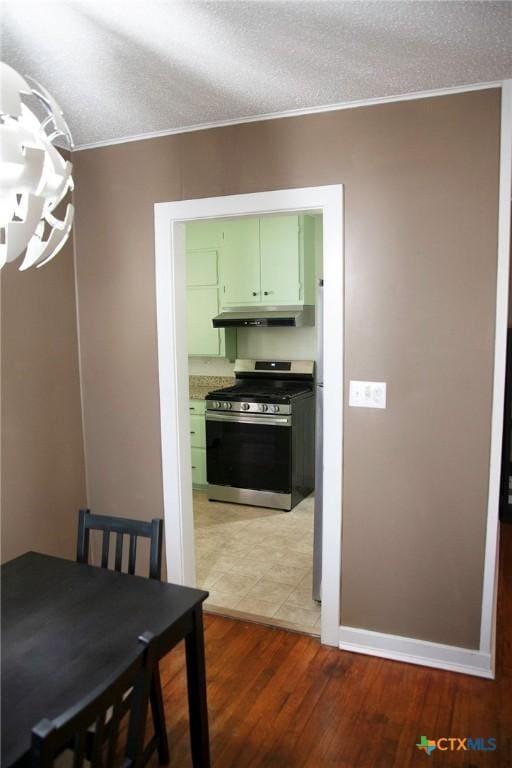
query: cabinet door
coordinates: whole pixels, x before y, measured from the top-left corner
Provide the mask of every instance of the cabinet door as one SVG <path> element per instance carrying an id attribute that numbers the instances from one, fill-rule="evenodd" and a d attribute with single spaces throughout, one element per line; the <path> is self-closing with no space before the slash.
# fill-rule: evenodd
<path id="1" fill-rule="evenodd" d="M 191 451 L 192 479 L 193 486 L 202 486 L 206 485 L 206 453 L 205 449 L 199 448 L 192 448 Z"/>
<path id="2" fill-rule="evenodd" d="M 221 254 L 221 270 L 222 282 L 220 298 L 222 306 L 234 306 L 261 303 L 259 235 L 259 218 L 226 221 L 224 225 L 224 236 Z"/>
<path id="3" fill-rule="evenodd" d="M 270 305 L 301 304 L 299 229 L 299 216 L 271 216 L 260 219 L 261 275 L 261 302 Z"/>
<path id="4" fill-rule="evenodd" d="M 222 220 L 206 220 L 204 221 L 194 221 L 186 223 L 186 250 L 205 249 L 218 249 L 222 241 Z"/>
<path id="5" fill-rule="evenodd" d="M 204 415 L 206 410 L 206 400 L 189 400 L 189 410 L 191 417 L 200 414 Z"/>
<path id="6" fill-rule="evenodd" d="M 218 282 L 218 251 L 213 249 L 202 249 L 191 251 L 187 250 L 186 257 L 186 283 L 188 287 L 195 286 L 217 286 Z"/>
<path id="7" fill-rule="evenodd" d="M 188 355 L 210 356 L 219 355 L 221 351 L 220 331 L 212 327 L 212 320 L 218 313 L 218 290 L 216 286 L 187 287 L 187 315 Z"/>
<path id="8" fill-rule="evenodd" d="M 190 417 L 190 431 L 191 447 L 204 448 L 206 447 L 205 429 L 205 418 L 204 414 L 199 415 L 191 414 Z"/>

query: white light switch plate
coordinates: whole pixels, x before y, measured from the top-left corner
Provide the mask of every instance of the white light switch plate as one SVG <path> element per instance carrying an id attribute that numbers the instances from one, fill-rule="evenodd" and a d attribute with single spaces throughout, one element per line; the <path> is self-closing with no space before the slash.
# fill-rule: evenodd
<path id="1" fill-rule="evenodd" d="M 349 406 L 354 407 L 376 408 L 385 409 L 386 407 L 387 386 L 385 382 L 353 381 L 351 379 L 349 393 Z"/>

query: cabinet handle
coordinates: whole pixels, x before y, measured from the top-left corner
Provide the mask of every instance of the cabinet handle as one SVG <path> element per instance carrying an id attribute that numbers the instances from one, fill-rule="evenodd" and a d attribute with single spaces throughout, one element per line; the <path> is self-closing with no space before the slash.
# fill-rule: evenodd
<path id="1" fill-rule="evenodd" d="M 192 435 L 196 434 L 195 431 L 190 431 L 191 436 Z"/>
<path id="2" fill-rule="evenodd" d="M 192 469 L 196 469 L 198 468 L 194 465 L 192 465 Z"/>
<path id="3" fill-rule="evenodd" d="M 273 291 L 264 291 L 264 295 L 267 296 L 265 295 L 269 295 L 275 292 Z"/>
<path id="4" fill-rule="evenodd" d="M 253 296 L 257 296 L 258 294 L 257 292 L 253 291 L 252 294 Z"/>

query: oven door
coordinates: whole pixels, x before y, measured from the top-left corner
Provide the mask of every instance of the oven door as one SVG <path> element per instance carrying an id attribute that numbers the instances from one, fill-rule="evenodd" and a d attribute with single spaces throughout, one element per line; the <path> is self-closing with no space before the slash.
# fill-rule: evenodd
<path id="1" fill-rule="evenodd" d="M 247 415 L 206 412 L 206 438 L 207 480 L 209 484 L 261 491 L 287 494 L 291 493 L 291 416 Z"/>

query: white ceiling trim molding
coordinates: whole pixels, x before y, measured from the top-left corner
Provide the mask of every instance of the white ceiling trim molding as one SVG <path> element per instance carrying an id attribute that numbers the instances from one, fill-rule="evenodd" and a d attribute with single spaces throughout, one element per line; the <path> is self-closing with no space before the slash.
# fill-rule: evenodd
<path id="1" fill-rule="evenodd" d="M 505 81 L 497 81 L 456 86 L 430 90 L 413 92 L 389 96 L 344 102 L 321 106 L 254 115 L 223 121 L 219 121 L 133 135 L 77 145 L 75 146 L 73 151 L 81 151 L 158 138 L 162 137 L 249 123 L 304 116 L 391 103 L 429 98 L 502 87 Z"/>

